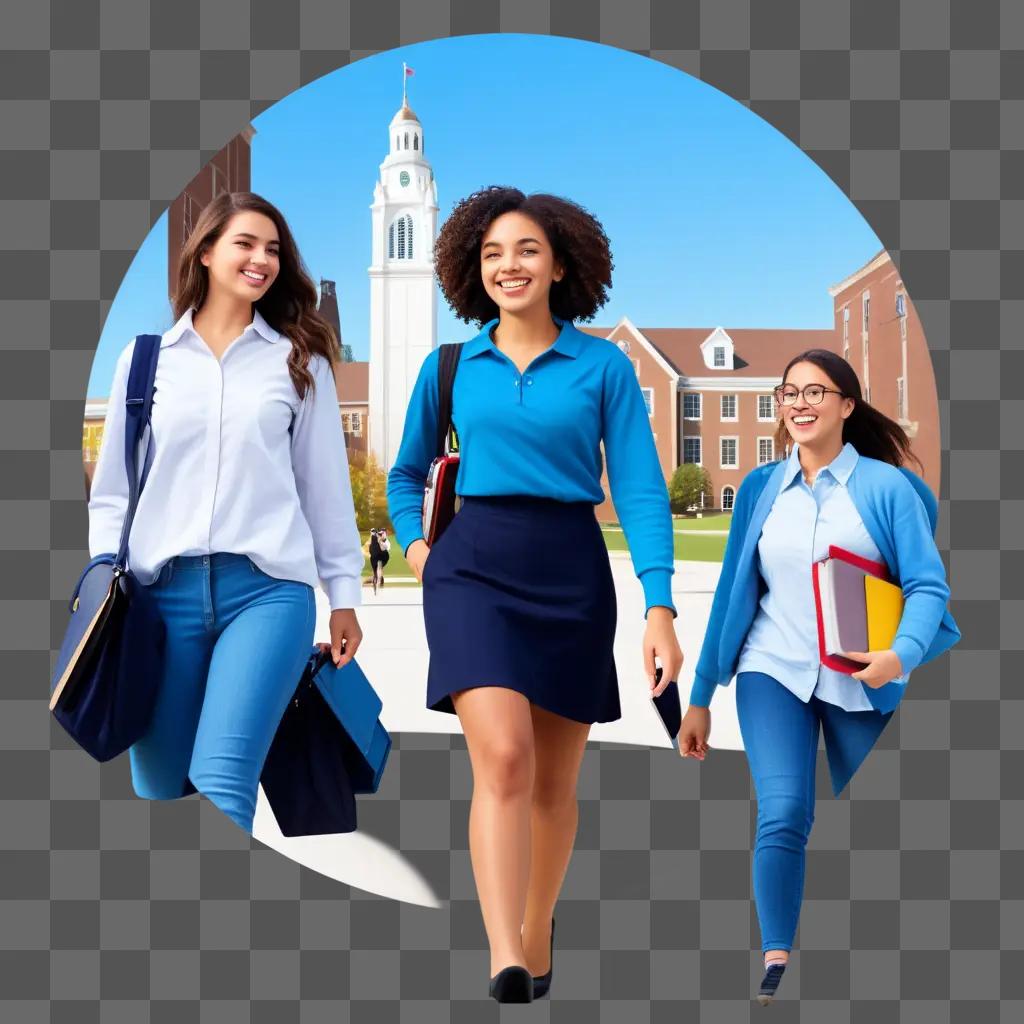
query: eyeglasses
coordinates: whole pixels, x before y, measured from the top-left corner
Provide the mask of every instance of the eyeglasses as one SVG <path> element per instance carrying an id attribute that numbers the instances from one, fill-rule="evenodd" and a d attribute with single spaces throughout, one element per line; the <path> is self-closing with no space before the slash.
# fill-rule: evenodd
<path id="1" fill-rule="evenodd" d="M 801 394 L 808 405 L 816 406 L 821 404 L 826 393 L 833 393 L 845 397 L 844 392 L 829 388 L 819 384 L 811 384 L 799 389 L 792 385 L 779 385 L 773 389 L 774 397 L 777 404 L 783 406 L 793 406 Z"/>

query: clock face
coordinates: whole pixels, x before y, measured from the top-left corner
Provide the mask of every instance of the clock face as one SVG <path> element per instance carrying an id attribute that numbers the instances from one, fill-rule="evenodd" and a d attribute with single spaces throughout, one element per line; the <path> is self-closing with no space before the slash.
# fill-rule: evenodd
<path id="1" fill-rule="evenodd" d="M 400 174 L 400 185 L 404 187 L 408 186 L 410 182 L 410 177 L 408 172 L 403 170 Z"/>

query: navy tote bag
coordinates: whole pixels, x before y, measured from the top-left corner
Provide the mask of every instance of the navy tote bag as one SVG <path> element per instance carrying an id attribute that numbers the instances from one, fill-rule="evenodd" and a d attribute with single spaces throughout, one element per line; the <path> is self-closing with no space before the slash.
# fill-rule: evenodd
<path id="1" fill-rule="evenodd" d="M 357 663 L 351 660 L 342 670 L 335 667 L 329 655 L 314 647 L 293 696 L 279 724 L 261 772 L 261 785 L 283 836 L 289 837 L 352 832 L 357 828 L 356 795 L 376 792 L 390 752 L 391 738 L 378 718 L 383 704 Z"/>
<path id="2" fill-rule="evenodd" d="M 129 499 L 117 554 L 98 554 L 85 566 L 70 600 L 70 617 L 51 681 L 50 708 L 58 722 L 83 749 L 101 763 L 121 753 L 141 737 L 149 723 L 164 661 L 165 627 L 146 588 L 138 583 L 128 564 L 128 538 L 144 480 L 139 479 L 137 456 L 140 440 L 149 423 L 161 337 L 157 335 L 139 335 L 136 340 L 127 386 L 124 459 L 129 487 Z"/>

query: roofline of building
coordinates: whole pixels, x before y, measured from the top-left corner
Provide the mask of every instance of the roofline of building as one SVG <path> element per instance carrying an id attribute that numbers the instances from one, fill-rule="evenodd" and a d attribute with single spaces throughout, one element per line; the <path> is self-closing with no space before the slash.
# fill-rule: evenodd
<path id="1" fill-rule="evenodd" d="M 843 280 L 828 289 L 829 295 L 834 298 L 841 292 L 852 286 L 856 281 L 884 265 L 886 261 L 892 262 L 887 250 L 883 249 L 879 253 L 860 268 Z"/>

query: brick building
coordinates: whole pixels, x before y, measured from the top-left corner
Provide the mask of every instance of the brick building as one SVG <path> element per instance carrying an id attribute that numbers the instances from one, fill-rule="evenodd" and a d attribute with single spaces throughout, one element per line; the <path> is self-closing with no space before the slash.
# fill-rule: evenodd
<path id="1" fill-rule="evenodd" d="M 884 251 L 829 290 L 834 302 L 837 349 L 857 370 L 866 399 L 883 413 L 900 423 L 912 440 L 912 450 L 922 463 L 924 478 L 935 493 L 939 492 L 941 465 L 941 442 L 937 392 L 931 360 L 922 325 L 897 269 L 888 253 Z"/>
<path id="2" fill-rule="evenodd" d="M 584 327 L 585 332 L 618 344 L 634 363 L 645 399 L 666 481 L 680 464 L 693 463 L 703 466 L 709 474 L 713 498 L 707 507 L 731 509 L 740 482 L 751 469 L 776 457 L 773 439 L 777 420 L 772 391 L 790 357 L 814 346 L 835 349 L 834 332 L 827 330 L 796 330 L 701 328 L 638 328 L 626 317 L 612 328 Z M 605 521 L 617 518 L 608 498 L 598 509 L 598 517 Z M 607 477 L 602 482 L 608 495 Z"/>
<path id="3" fill-rule="evenodd" d="M 179 255 L 203 208 L 221 192 L 249 191 L 251 187 L 251 140 L 257 131 L 250 125 L 225 145 L 194 177 L 171 204 L 168 211 L 168 295 L 173 296 L 176 287 Z"/>

